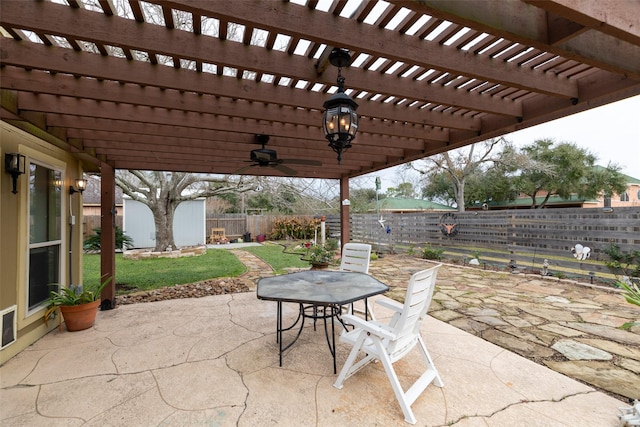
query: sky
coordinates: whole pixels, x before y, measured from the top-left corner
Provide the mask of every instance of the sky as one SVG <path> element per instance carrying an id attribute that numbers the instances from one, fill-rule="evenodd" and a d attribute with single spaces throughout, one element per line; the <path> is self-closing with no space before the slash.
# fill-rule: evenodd
<path id="1" fill-rule="evenodd" d="M 606 166 L 610 163 L 621 167 L 620 172 L 640 180 L 640 95 L 630 98 L 522 130 L 504 135 L 505 139 L 512 142 L 516 147 L 532 144 L 535 140 L 548 138 L 553 139 L 556 143 L 569 142 L 586 149 L 597 157 L 596 164 Z M 388 188 L 397 186 L 404 179 L 396 172 L 398 168 L 390 168 L 382 171 L 364 176 L 358 179 L 364 188 L 374 188 L 375 176 L 380 176 L 382 183 L 382 192 Z"/>
<path id="2" fill-rule="evenodd" d="M 588 150 L 598 158 L 597 164 L 606 166 L 610 163 L 618 164 L 621 168 L 621 172 L 635 178 L 640 179 L 640 95 L 563 118 L 505 135 L 505 139 L 509 140 L 519 147 L 533 143 L 536 139 L 551 138 L 557 143 L 564 142 L 571 142 L 580 147 Z"/>

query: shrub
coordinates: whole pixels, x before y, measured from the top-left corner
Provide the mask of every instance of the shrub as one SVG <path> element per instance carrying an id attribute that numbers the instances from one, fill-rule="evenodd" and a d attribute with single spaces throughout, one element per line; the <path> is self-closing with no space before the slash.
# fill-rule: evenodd
<path id="1" fill-rule="evenodd" d="M 99 251 L 101 248 L 101 228 L 98 227 L 93 230 L 94 234 L 90 235 L 84 242 L 84 250 L 89 251 Z M 128 249 L 133 247 L 133 241 L 131 237 L 127 235 L 117 226 L 116 226 L 115 230 L 116 248 L 121 250 L 124 249 Z"/>
<path id="2" fill-rule="evenodd" d="M 309 255 L 309 259 L 312 264 L 331 263 L 335 258 L 335 250 L 330 249 L 326 244 L 325 246 L 319 245 L 315 245 L 311 247 Z"/>
<path id="3" fill-rule="evenodd" d="M 621 251 L 618 245 L 612 244 L 603 252 L 609 256 L 610 260 L 605 262 L 607 266 L 616 276 L 621 273 L 624 277 L 619 279 L 615 286 L 622 288 L 624 297 L 628 303 L 640 306 L 640 290 L 638 283 L 640 280 L 640 251 L 635 250 L 627 253 Z M 632 327 L 640 325 L 640 322 L 627 322 L 620 327 L 626 331 Z"/>
<path id="4" fill-rule="evenodd" d="M 443 254 L 445 250 L 440 248 L 433 248 L 429 245 L 427 245 L 422 251 L 422 258 L 432 260 L 441 260 Z"/>
<path id="5" fill-rule="evenodd" d="M 611 259 L 605 262 L 606 266 L 610 269 L 611 272 L 617 275 L 620 274 L 632 278 L 640 277 L 640 251 L 636 250 L 629 252 L 622 252 L 618 245 L 611 243 L 603 252 Z"/>
<path id="6" fill-rule="evenodd" d="M 327 239 L 325 243 L 325 248 L 329 249 L 327 250 L 336 251 L 338 248 L 338 240 L 336 239 Z"/>
<path id="7" fill-rule="evenodd" d="M 273 229 L 271 231 L 269 238 L 273 240 L 283 240 L 287 239 L 302 240 L 307 240 L 312 239 L 315 235 L 315 231 L 319 226 L 321 221 L 317 218 L 310 219 L 306 218 L 290 217 L 285 217 L 274 221 Z"/>

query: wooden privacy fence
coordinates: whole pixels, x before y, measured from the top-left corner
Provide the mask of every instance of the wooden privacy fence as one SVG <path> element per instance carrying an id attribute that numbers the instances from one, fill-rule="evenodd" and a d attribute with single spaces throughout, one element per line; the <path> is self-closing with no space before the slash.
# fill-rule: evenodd
<path id="1" fill-rule="evenodd" d="M 273 230 L 275 221 L 282 218 L 288 217 L 284 215 L 257 215 L 235 214 L 217 214 L 207 216 L 206 225 L 208 232 L 213 228 L 224 228 L 226 234 L 229 239 L 234 239 L 240 237 L 244 237 L 245 233 L 250 233 L 253 242 L 261 235 L 267 236 Z M 315 216 L 309 215 L 294 215 L 298 218 L 307 218 L 311 219 Z"/>
<path id="2" fill-rule="evenodd" d="M 206 227 L 207 235 L 211 234 L 213 229 L 224 229 L 224 233 L 229 240 L 231 240 L 243 237 L 247 231 L 246 219 L 246 215 L 242 214 L 221 214 L 217 215 L 208 215 L 206 218 Z"/>
<path id="3" fill-rule="evenodd" d="M 590 260 L 608 260 L 603 251 L 612 243 L 618 245 L 622 251 L 640 250 L 640 207 L 618 208 L 611 212 L 595 209 L 574 208 L 562 209 L 483 211 L 443 213 L 428 212 L 395 214 L 355 214 L 350 217 L 352 241 L 369 242 L 378 251 L 406 252 L 411 248 L 429 245 L 445 249 L 449 253 L 457 253 L 461 259 L 479 253 L 481 257 L 489 258 L 492 251 L 502 252 L 501 256 L 505 264 L 513 260 L 517 264 L 540 268 L 546 257 L 557 257 L 550 261 L 552 266 L 564 266 L 585 271 L 608 272 L 607 268 L 587 261 L 580 262 L 572 256 L 571 249 L 578 244 L 591 248 Z M 339 228 L 339 216 L 327 218 Z"/>
<path id="4" fill-rule="evenodd" d="M 84 215 L 83 218 L 83 240 L 85 240 L 94 233 L 94 229 L 101 228 L 101 219 L 100 215 Z M 123 219 L 122 215 L 116 215 L 116 225 L 122 229 L 123 225 Z"/>

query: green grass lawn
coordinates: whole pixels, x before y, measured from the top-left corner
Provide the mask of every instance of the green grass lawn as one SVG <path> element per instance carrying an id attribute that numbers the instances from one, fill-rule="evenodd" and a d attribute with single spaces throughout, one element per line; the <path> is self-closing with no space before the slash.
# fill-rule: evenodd
<path id="1" fill-rule="evenodd" d="M 196 282 L 219 277 L 234 277 L 240 275 L 246 270 L 243 264 L 228 250 L 209 250 L 202 256 L 175 258 L 162 258 L 138 260 L 123 259 L 122 254 L 116 254 L 116 283 L 130 289 L 147 290 L 176 285 Z M 83 269 L 84 283 L 88 285 L 100 283 L 100 254 L 85 254 L 83 258 Z"/>
<path id="2" fill-rule="evenodd" d="M 178 258 L 161 258 L 134 260 L 124 259 L 121 253 L 116 255 L 116 282 L 121 289 L 138 290 L 149 290 L 181 284 L 185 284 L 222 277 L 235 277 L 245 272 L 245 267 L 230 251 L 223 249 L 211 249 L 201 256 Z M 300 259 L 307 252 L 299 249 L 295 251 L 278 244 L 266 244 L 262 246 L 247 247 L 243 249 L 259 257 L 272 267 L 278 274 L 284 273 L 286 268 L 300 268 L 309 267 L 309 262 Z M 83 259 L 83 271 L 84 283 L 88 285 L 97 285 L 100 281 L 100 254 L 84 254 Z"/>
<path id="3" fill-rule="evenodd" d="M 301 257 L 307 252 L 299 250 L 295 252 L 291 249 L 285 247 L 278 244 L 266 244 L 262 246 L 252 246 L 243 248 L 243 249 L 257 256 L 271 266 L 277 274 L 284 273 L 286 268 L 300 268 L 309 267 L 309 262 L 301 259 Z"/>

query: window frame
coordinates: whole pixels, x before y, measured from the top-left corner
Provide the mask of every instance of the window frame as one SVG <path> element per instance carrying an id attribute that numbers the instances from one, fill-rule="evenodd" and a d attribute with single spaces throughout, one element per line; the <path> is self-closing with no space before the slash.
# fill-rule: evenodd
<path id="1" fill-rule="evenodd" d="M 24 318 L 28 318 L 46 308 L 47 303 L 47 299 L 30 306 L 30 290 L 31 281 L 30 273 L 31 253 L 32 249 L 57 246 L 59 252 L 57 270 L 58 273 L 57 282 L 61 284 L 66 276 L 65 263 L 65 259 L 66 249 L 69 243 L 65 241 L 66 223 L 66 215 L 65 204 L 68 200 L 64 193 L 62 183 L 65 182 L 65 165 L 57 162 L 52 159 L 46 160 L 36 154 L 27 158 L 27 172 L 25 175 L 29 181 L 31 177 L 31 164 L 59 173 L 61 189 L 59 193 L 60 213 L 57 226 L 60 230 L 59 238 L 35 243 L 31 241 L 32 234 L 31 219 L 31 200 L 32 192 L 30 182 L 24 186 L 26 195 L 25 212 L 26 226 L 24 264 L 25 268 L 24 273 L 24 280 L 21 286 L 21 293 L 23 293 L 24 311 Z"/>

